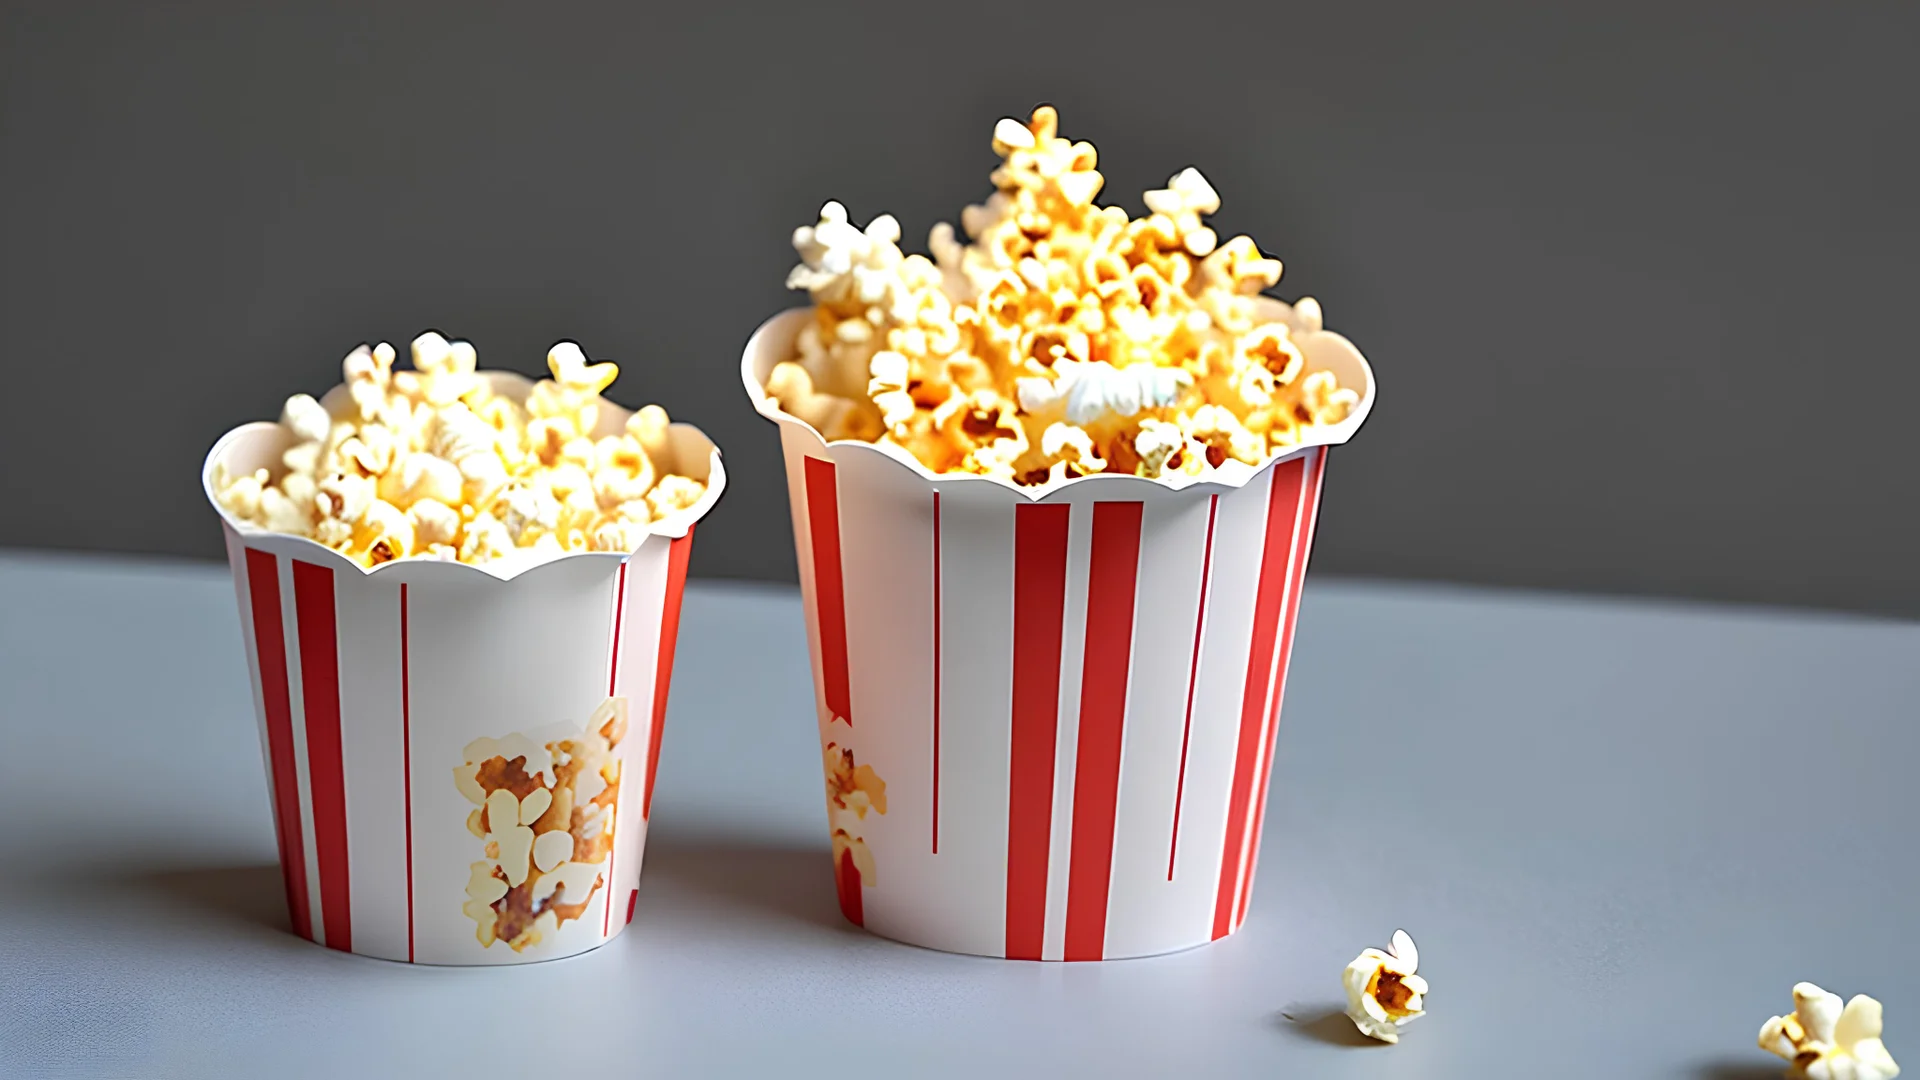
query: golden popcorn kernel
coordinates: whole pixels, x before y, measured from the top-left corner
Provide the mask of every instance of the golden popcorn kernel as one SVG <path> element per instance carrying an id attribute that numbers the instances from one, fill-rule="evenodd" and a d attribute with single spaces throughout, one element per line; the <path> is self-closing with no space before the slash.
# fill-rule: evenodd
<path id="1" fill-rule="evenodd" d="M 1281 324 L 1266 324 L 1235 340 L 1236 351 L 1271 374 L 1274 386 L 1286 386 L 1298 377 L 1304 366 L 1304 357 L 1289 338 L 1287 329 Z"/>
<path id="2" fill-rule="evenodd" d="M 1794 986 L 1795 1012 L 1770 1018 L 1759 1033 L 1758 1046 L 1789 1061 L 1789 1076 L 1809 1080 L 1891 1080 L 1901 1072 L 1882 1041 L 1883 1017 L 1881 1002 L 1862 993 L 1843 1003 L 1839 996 L 1805 981 Z"/>
<path id="3" fill-rule="evenodd" d="M 1343 971 L 1342 980 L 1347 996 L 1347 1014 L 1361 1033 L 1386 1043 L 1397 1043 L 1401 1027 L 1424 1014 L 1423 996 L 1429 991 L 1425 979 L 1417 974 L 1418 952 L 1411 938 L 1402 930 L 1396 930 L 1388 950 L 1366 949 Z"/>

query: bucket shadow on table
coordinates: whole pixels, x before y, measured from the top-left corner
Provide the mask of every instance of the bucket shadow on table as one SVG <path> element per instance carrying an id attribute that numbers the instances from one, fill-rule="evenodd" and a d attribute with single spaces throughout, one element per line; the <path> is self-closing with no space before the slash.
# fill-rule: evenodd
<path id="1" fill-rule="evenodd" d="M 278 864 L 221 866 L 142 868 L 93 880 L 144 906 L 150 903 L 187 910 L 222 921 L 246 924 L 261 930 L 292 937 L 284 883 Z"/>
<path id="2" fill-rule="evenodd" d="M 717 906 L 765 921 L 807 924 L 818 928 L 858 933 L 839 912 L 830 856 L 825 848 L 734 841 L 662 840 L 647 845 L 639 902 Z M 171 908 L 292 938 L 284 884 L 278 864 L 190 867 L 154 867 L 83 875 L 86 884 L 106 896 L 122 898 L 142 909 Z"/>
<path id="3" fill-rule="evenodd" d="M 1775 1059 L 1734 1058 L 1729 1057 L 1700 1063 L 1686 1075 L 1690 1080 L 1782 1080 L 1786 1073 L 1786 1063 Z"/>
<path id="4" fill-rule="evenodd" d="M 641 878 L 639 906 L 693 903 L 727 908 L 730 917 L 737 913 L 775 924 L 803 923 L 820 929 L 857 933 L 839 911 L 830 855 L 826 848 L 716 839 L 712 841 L 662 838 L 648 843 Z"/>
<path id="5" fill-rule="evenodd" d="M 1273 1024 L 1293 1036 L 1328 1045 L 1355 1048 L 1378 1047 L 1385 1045 L 1361 1034 L 1342 1008 L 1324 1005 L 1291 1006 L 1273 1015 Z"/>

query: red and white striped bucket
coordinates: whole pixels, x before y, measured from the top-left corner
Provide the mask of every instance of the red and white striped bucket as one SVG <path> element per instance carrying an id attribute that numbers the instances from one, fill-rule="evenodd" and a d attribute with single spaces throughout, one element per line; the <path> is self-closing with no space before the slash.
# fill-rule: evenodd
<path id="1" fill-rule="evenodd" d="M 675 526 L 659 526 L 632 554 L 579 553 L 520 569 L 403 560 L 368 570 L 306 538 L 268 533 L 222 514 L 268 775 L 276 834 L 293 931 L 327 947 L 391 960 L 456 965 L 522 964 L 585 952 L 610 940 L 633 917 L 693 526 L 720 495 L 726 482 L 718 451 L 698 429 L 676 423 L 671 430 L 675 470 L 709 482 L 703 501 Z M 504 827 L 564 831 L 586 815 L 552 809 L 563 780 L 569 797 L 598 798 L 590 828 L 596 841 L 562 857 L 535 844 L 514 898 L 475 896 L 475 881 L 506 861 L 486 854 L 499 841 L 472 794 L 476 765 L 496 757 L 526 792 L 524 819 Z M 277 465 L 290 437 L 276 424 L 254 423 L 227 433 L 210 453 L 202 476 L 211 502 L 214 464 L 238 474 Z M 590 748 L 600 764 L 597 781 L 563 771 Z M 497 907 L 492 927 L 514 934 L 485 942 L 478 917 Z M 600 427 L 617 431 L 629 414 L 608 404 Z M 525 394 L 526 380 L 494 374 L 500 392 Z"/>
<path id="2" fill-rule="evenodd" d="M 799 308 L 764 323 L 746 347 L 742 377 L 759 412 L 780 424 L 813 665 L 841 908 L 848 919 L 886 937 L 942 950 L 1028 960 L 1094 960 L 1163 954 L 1227 936 L 1248 912 L 1280 705 L 1328 446 L 1346 441 L 1372 408 L 1374 383 L 1366 360 L 1344 337 L 1296 322 L 1309 370 L 1329 369 L 1363 396 L 1350 417 L 1302 448 L 1257 469 L 1232 462 L 1201 483 L 1102 474 L 1028 490 L 979 476 L 936 476 L 900 451 L 852 441 L 828 442 L 765 395 L 765 381 L 811 313 Z M 1295 321 L 1293 310 L 1273 300 L 1272 314 Z"/>

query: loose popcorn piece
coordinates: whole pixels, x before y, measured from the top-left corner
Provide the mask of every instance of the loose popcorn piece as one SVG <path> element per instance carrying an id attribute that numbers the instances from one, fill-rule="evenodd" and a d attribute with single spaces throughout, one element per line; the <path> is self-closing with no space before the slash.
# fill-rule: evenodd
<path id="1" fill-rule="evenodd" d="M 619 434 L 594 438 L 604 404 L 601 394 L 619 373 L 616 364 L 590 362 L 576 343 L 561 342 L 547 356 L 551 378 L 534 383 L 524 403 L 492 391 L 471 344 L 428 332 L 412 342 L 413 370 L 394 371 L 392 346 L 359 347 L 341 363 L 347 392 L 333 410 L 305 393 L 288 398 L 279 422 L 294 440 L 277 469 L 232 476 L 217 465 L 213 478 L 216 496 L 229 515 L 271 531 L 306 536 L 368 567 L 407 557 L 482 563 L 524 551 L 546 556 L 589 550 L 628 553 L 645 540 L 650 524 L 693 507 L 707 491 L 704 482 L 669 472 L 668 415 L 655 405 L 636 411 Z"/>
<path id="2" fill-rule="evenodd" d="M 1760 1031 L 1758 1046 L 1791 1062 L 1788 1076 L 1808 1080 L 1891 1080 L 1900 1070 L 1881 1040 L 1882 1010 L 1880 1002 L 1866 995 L 1855 995 L 1843 1008 L 1841 998 L 1807 981 L 1793 987 L 1794 1013 L 1769 1019 Z"/>
<path id="3" fill-rule="evenodd" d="M 900 251 L 898 222 L 884 214 L 860 229 L 835 201 L 792 237 L 801 260 L 787 284 L 811 294 L 815 317 L 797 335 L 794 359 L 774 366 L 765 388 L 784 410 L 832 438 L 898 445 L 935 472 L 969 472 L 1031 485 L 1099 471 L 1152 477 L 1195 476 L 1230 459 L 1256 466 L 1302 441 L 1312 428 L 1341 422 L 1359 399 L 1327 372 L 1310 373 L 1286 323 L 1262 319 L 1255 297 L 1278 281 L 1282 268 L 1242 235 L 1222 243 L 1202 219 L 1220 209 L 1219 194 L 1191 167 L 1144 196 L 1149 214 L 1138 219 L 1094 201 L 1104 183 L 1092 145 L 1058 137 L 1055 110 L 1042 106 L 1027 123 L 1002 118 L 993 130 L 995 194 L 961 214 L 966 243 L 944 222 L 929 234 L 930 258 Z M 1302 327 L 1319 330 L 1319 306 L 1306 298 L 1296 307 Z"/>
<path id="4" fill-rule="evenodd" d="M 564 923 L 582 918 L 596 891 L 609 885 L 604 875 L 611 857 L 622 766 L 612 752 L 627 732 L 627 699 L 607 698 L 581 730 L 562 724 L 546 730 L 475 741 L 464 750 L 465 764 L 453 770 L 456 788 L 477 807 L 467 818 L 467 830 L 484 841 L 484 859 L 471 864 L 463 912 L 476 923 L 476 938 L 485 948 L 500 940 L 519 953 L 556 933 Z"/>
<path id="5" fill-rule="evenodd" d="M 1396 930 L 1388 951 L 1367 948 L 1344 970 L 1343 979 L 1348 1001 L 1347 1013 L 1362 1034 L 1387 1043 L 1398 1043 L 1400 1027 L 1423 1014 L 1423 998 L 1428 989 L 1426 981 L 1416 974 L 1418 955 L 1413 941 L 1404 930 Z"/>
<path id="6" fill-rule="evenodd" d="M 886 784 L 869 765 L 855 765 L 853 751 L 830 742 L 823 753 L 834 863 L 837 868 L 848 854 L 859 872 L 863 886 L 872 887 L 876 880 L 875 864 L 864 837 L 864 821 L 869 811 L 884 815 L 887 811 Z"/>

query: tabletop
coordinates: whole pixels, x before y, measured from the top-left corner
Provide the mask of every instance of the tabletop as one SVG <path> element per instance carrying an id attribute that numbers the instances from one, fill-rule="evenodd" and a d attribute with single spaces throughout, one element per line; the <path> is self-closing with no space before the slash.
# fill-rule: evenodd
<path id="1" fill-rule="evenodd" d="M 835 904 L 800 602 L 793 589 L 696 581 L 688 590 L 637 914 L 625 935 L 584 956 L 516 968 L 418 968 L 328 951 L 289 934 L 231 581 L 224 566 L 16 554 L 0 557 L 0 1074 L 34 1077 L 403 1077 L 556 1075 L 845 1077 L 1002 1075 L 1760 1080 L 1782 1069 L 1754 1040 L 1800 979 L 1883 1000 L 1889 1049 L 1920 1070 L 1920 941 L 1903 922 L 1920 893 L 1913 766 L 1920 757 L 1920 625 L 1844 617 L 1313 579 L 1305 590 L 1251 917 L 1233 937 L 1170 957 L 1082 964 L 1014 962 L 931 952 L 876 938 L 842 921 Z M 1429 1009 L 1394 1047 L 1361 1040 L 1341 1014 L 1340 970 L 1363 946 L 1383 946 L 1398 926 L 1418 941 Z"/>

